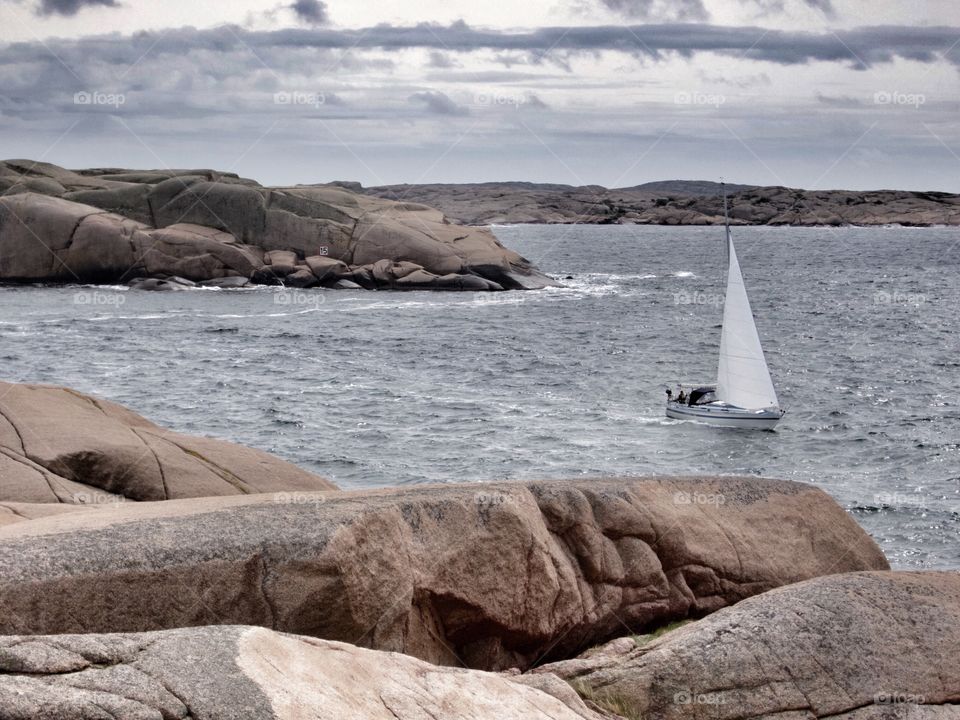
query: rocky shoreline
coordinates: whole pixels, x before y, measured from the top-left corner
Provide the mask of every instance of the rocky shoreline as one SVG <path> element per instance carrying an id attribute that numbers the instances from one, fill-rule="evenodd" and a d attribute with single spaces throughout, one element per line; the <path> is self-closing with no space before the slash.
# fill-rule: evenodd
<path id="1" fill-rule="evenodd" d="M 265 186 L 235 174 L 204 169 L 139 171 L 113 168 L 72 171 L 47 163 L 24 160 L 0 161 L 0 281 L 54 283 L 126 283 L 145 290 L 178 290 L 197 284 L 229 288 L 258 284 L 305 288 L 490 291 L 541 288 L 554 283 L 518 254 L 502 246 L 490 231 L 451 223 L 441 212 L 417 203 L 383 200 L 331 185 Z"/>
<path id="2" fill-rule="evenodd" d="M 165 430 L 121 406 L 62 387 L 2 384 L 0 402 L 0 718 L 279 718 L 492 719 L 655 718 L 960 718 L 960 674 L 952 661 L 960 644 L 960 573 L 891 571 L 879 547 L 828 495 L 811 485 L 752 477 L 634 477 L 449 484 L 348 491 L 264 452 Z"/>
<path id="3" fill-rule="evenodd" d="M 352 182 L 268 188 L 233 173 L 204 169 L 129 170 L 118 168 L 69 170 L 44 162 L 9 160 L 0 162 L 0 282 L 23 283 L 127 284 L 136 289 L 175 291 L 198 287 L 239 288 L 256 285 L 282 285 L 289 288 L 492 291 L 543 288 L 557 283 L 524 258 L 502 245 L 485 225 L 500 223 L 549 223 L 711 225 L 724 221 L 717 184 L 704 182 L 669 182 L 619 189 L 524 183 L 488 183 L 461 185 L 408 185 L 365 188 Z M 960 196 L 945 193 L 814 191 L 737 185 L 729 186 L 732 223 L 744 225 L 960 225 Z"/>
<path id="4" fill-rule="evenodd" d="M 344 187 L 376 197 L 428 204 L 458 222 L 469 225 L 540 223 L 572 224 L 715 225 L 724 222 L 720 184 L 700 181 L 666 181 L 625 188 L 610 189 L 600 186 L 576 186 L 515 182 L 460 184 L 395 185 L 364 188 L 356 183 L 340 183 Z M 895 225 L 924 227 L 960 225 L 960 195 L 942 192 L 810 190 L 773 186 L 728 185 L 731 219 L 737 225 L 799 226 L 872 226 Z"/>

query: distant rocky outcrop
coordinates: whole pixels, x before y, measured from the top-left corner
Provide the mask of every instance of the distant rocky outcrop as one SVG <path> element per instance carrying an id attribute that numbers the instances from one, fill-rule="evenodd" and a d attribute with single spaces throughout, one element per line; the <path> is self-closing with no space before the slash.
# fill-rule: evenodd
<path id="1" fill-rule="evenodd" d="M 514 182 L 454 184 L 395 185 L 364 188 L 352 183 L 354 189 L 373 196 L 401 201 L 424 203 L 438 208 L 448 217 L 468 225 L 527 223 L 643 224 L 662 225 L 712 225 L 724 222 L 720 184 L 701 181 L 663 181 L 627 188 L 609 189 L 599 186 L 576 186 Z M 960 196 L 944 192 L 808 190 L 774 186 L 727 185 L 732 223 L 744 225 L 792 225 L 796 226 L 883 225 L 896 224 L 908 226 L 960 225 Z"/>
<path id="2" fill-rule="evenodd" d="M 337 487 L 324 479 L 262 451 L 211 438 L 191 436 L 161 428 L 120 405 L 61 387 L 4 383 L 0 382 L 0 525 L 69 511 L 57 505 L 97 505 L 132 500 L 143 501 L 288 491 L 331 490 Z"/>
<path id="3" fill-rule="evenodd" d="M 960 666 L 955 662 L 960 644 L 960 572 L 868 572 L 824 576 L 764 593 L 647 642 L 621 640 L 586 657 L 547 665 L 535 671 L 565 678 L 596 707 L 611 709 L 628 718 L 741 720 L 747 718 L 835 718 L 839 720 L 900 719 L 954 720 L 960 716 Z"/>
<path id="4" fill-rule="evenodd" d="M 699 617 L 771 588 L 832 572 L 889 568 L 879 548 L 832 499 L 818 489 L 792 482 L 728 477 L 704 478 L 595 479 L 430 486 L 347 492 L 291 492 L 241 497 L 217 497 L 106 506 L 0 527 L 0 634 L 132 632 L 211 624 L 247 624 L 408 654 L 439 664 L 497 670 L 568 657 L 611 637 L 689 617 Z"/>
<path id="5" fill-rule="evenodd" d="M 718 182 L 699 180 L 694 181 L 686 180 L 666 180 L 649 182 L 634 186 L 620 189 L 635 192 L 647 192 L 674 197 L 695 196 L 717 196 L 722 194 L 724 185 Z M 759 186 L 733 183 L 725 183 L 727 193 L 731 194 L 739 192 L 757 189 Z"/>
<path id="6" fill-rule="evenodd" d="M 202 169 L 137 171 L 112 168 L 72 171 L 44 162 L 11 159 L 0 163 L 0 281 L 108 283 L 128 282 L 145 289 L 176 289 L 196 282 L 234 287 L 248 282 L 306 287 L 360 287 L 374 289 L 496 290 L 541 288 L 552 282 L 525 259 L 501 245 L 489 230 L 452 224 L 438 211 L 418 203 L 382 200 L 333 185 L 264 186 L 234 174 Z"/>

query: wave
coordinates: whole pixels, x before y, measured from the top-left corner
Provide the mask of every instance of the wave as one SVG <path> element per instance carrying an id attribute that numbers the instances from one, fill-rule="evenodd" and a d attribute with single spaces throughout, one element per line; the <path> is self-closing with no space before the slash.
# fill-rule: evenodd
<path id="1" fill-rule="evenodd" d="M 442 306 L 449 307 L 450 303 L 440 301 L 433 302 L 413 300 L 396 302 L 380 301 L 369 303 L 365 303 L 362 298 L 358 298 L 360 304 L 350 307 L 338 307 L 337 310 L 343 312 L 354 312 L 384 310 L 404 309 L 438 307 Z M 459 304 L 466 306 L 469 302 Z M 492 295 L 497 293 L 483 293 Z"/>
<path id="2" fill-rule="evenodd" d="M 213 314 L 215 315 L 199 314 L 195 316 L 200 318 L 207 317 L 221 319 L 267 318 L 296 316 L 320 311 L 321 309 L 318 305 L 300 310 L 288 312 L 266 313 L 236 314 Z"/>
<path id="3" fill-rule="evenodd" d="M 103 315 L 86 318 L 77 318 L 73 321 L 84 320 L 91 322 L 113 321 L 120 320 L 144 320 L 167 319 L 171 318 L 172 313 L 165 313 L 163 314 L 133 315 Z M 43 322 L 61 322 L 61 320 L 52 320 L 50 321 L 40 321 Z M 178 317 L 182 317 L 184 313 L 174 313 Z"/>
<path id="4" fill-rule="evenodd" d="M 106 290 L 122 292 L 129 291 L 131 288 L 125 285 L 119 285 L 105 284 L 101 285 L 95 284 L 73 284 L 62 286 L 66 289 L 76 289 L 87 288 L 101 290 Z"/>

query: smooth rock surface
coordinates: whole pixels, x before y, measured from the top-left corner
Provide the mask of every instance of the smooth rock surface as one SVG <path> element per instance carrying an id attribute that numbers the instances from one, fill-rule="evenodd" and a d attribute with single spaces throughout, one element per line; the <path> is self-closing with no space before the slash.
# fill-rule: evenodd
<path id="1" fill-rule="evenodd" d="M 544 659 L 569 657 L 608 638 L 692 616 L 701 616 L 770 588 L 827 573 L 889 567 L 875 543 L 821 490 L 792 482 L 728 477 L 608 479 L 424 486 L 353 492 L 296 492 L 127 504 L 0 527 L 0 633 L 126 632 L 209 624 L 249 624 L 414 655 L 430 662 L 487 669 L 524 668 Z"/>
<path id="2" fill-rule="evenodd" d="M 23 522 L 53 515 L 82 511 L 86 509 L 82 504 L 70 504 L 7 502 L 1 502 L 0 507 L 0 526 Z M 101 498 L 101 502 L 122 502 L 123 498 L 113 498 L 104 493 Z"/>
<path id="3" fill-rule="evenodd" d="M 62 387 L 4 383 L 0 382 L 0 502 L 94 504 L 131 500 L 154 500 L 258 493 L 281 490 L 335 490 L 333 483 L 264 452 L 219 440 L 182 434 L 161 428 L 122 406 Z"/>
<path id="4" fill-rule="evenodd" d="M 419 204 L 395 202 L 352 192 L 342 187 L 318 185 L 269 188 L 231 174 L 207 170 L 155 171 L 120 171 L 113 169 L 68 170 L 46 163 L 12 160 L 0 162 L 0 281 L 117 283 L 139 277 L 163 280 L 174 274 L 198 282 L 238 276 L 263 284 L 281 284 L 291 275 L 295 286 L 308 287 L 311 272 L 320 281 L 334 282 L 353 268 L 369 266 L 381 261 L 416 265 L 435 276 L 453 275 L 466 278 L 459 286 L 448 281 L 441 289 L 477 289 L 472 278 L 479 276 L 490 282 L 483 290 L 541 288 L 554 283 L 516 253 L 503 247 L 489 230 L 451 224 L 439 211 Z M 373 288 L 392 289 L 395 279 L 391 276 L 379 284 L 371 278 Z M 308 258 L 323 258 L 344 263 L 333 267 Z"/>
<path id="5" fill-rule="evenodd" d="M 599 720 L 604 717 L 591 711 L 574 695 L 563 700 L 503 676 L 478 671 L 434 666 L 407 656 L 361 649 L 350 645 L 282 634 L 260 628 L 221 626 L 138 634 L 75 635 L 0 638 L 0 716 L 6 720 L 91 720 L 111 717 L 126 720 L 515 720 Z"/>
<path id="6" fill-rule="evenodd" d="M 952 572 L 867 572 L 831 575 L 772 590 L 673 631 L 627 653 L 598 653 L 592 657 L 555 663 L 535 670 L 561 676 L 599 704 L 631 709 L 627 717 L 740 719 L 747 718 L 954 718 L 960 715 L 960 668 L 956 661 L 960 646 L 960 574 Z"/>

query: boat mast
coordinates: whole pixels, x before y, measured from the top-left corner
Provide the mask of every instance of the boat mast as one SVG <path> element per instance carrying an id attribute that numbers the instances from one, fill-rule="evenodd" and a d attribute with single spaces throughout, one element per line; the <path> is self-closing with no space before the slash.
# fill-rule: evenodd
<path id="1" fill-rule="evenodd" d="M 728 211 L 728 202 L 724 179 L 721 177 L 721 184 L 723 199 L 723 203 L 725 227 L 725 263 L 727 272 L 729 272 L 730 252 L 730 231 Z"/>

